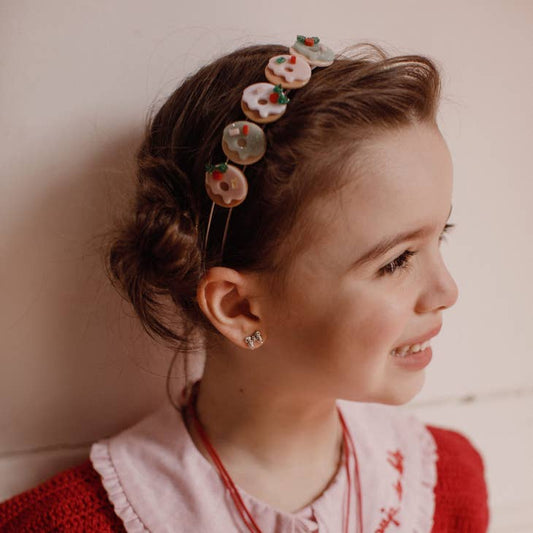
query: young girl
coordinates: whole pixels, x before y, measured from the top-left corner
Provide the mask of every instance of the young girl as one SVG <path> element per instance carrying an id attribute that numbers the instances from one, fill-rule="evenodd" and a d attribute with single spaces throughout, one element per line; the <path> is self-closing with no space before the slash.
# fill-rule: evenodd
<path id="1" fill-rule="evenodd" d="M 452 430 L 428 426 L 397 406 L 410 401 L 424 386 L 424 369 L 432 359 L 431 340 L 441 329 L 444 311 L 455 303 L 459 292 L 442 259 L 440 247 L 452 208 L 452 167 L 449 152 L 436 124 L 440 82 L 433 61 L 421 56 L 388 57 L 380 48 L 364 44 L 337 56 L 316 37 L 299 36 L 292 46 L 262 45 L 244 47 L 209 64 L 185 80 L 152 119 L 138 154 L 138 187 L 133 214 L 110 248 L 109 265 L 112 278 L 128 296 L 148 333 L 184 351 L 205 348 L 206 361 L 202 379 L 186 385 L 176 406 L 171 402 L 127 430 L 92 445 L 90 459 L 0 506 L 0 531 L 260 532 L 486 532 L 489 515 L 482 457 L 465 436 Z"/>

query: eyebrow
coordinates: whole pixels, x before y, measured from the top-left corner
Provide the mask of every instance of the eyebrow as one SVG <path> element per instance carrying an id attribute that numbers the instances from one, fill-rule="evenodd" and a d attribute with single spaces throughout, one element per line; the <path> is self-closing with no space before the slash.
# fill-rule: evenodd
<path id="1" fill-rule="evenodd" d="M 425 226 L 425 227 L 412 231 L 404 232 L 391 237 L 387 237 L 382 240 L 375 246 L 358 259 L 353 263 L 353 268 L 358 268 L 377 259 L 402 242 L 413 239 L 422 237 L 428 234 L 432 231 L 432 227 Z M 449 220 L 453 208 L 452 204 L 447 220 Z"/>

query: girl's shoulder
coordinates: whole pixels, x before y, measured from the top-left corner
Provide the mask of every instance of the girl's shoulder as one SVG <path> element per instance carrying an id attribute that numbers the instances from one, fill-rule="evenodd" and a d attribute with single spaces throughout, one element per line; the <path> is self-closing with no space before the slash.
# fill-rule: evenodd
<path id="1" fill-rule="evenodd" d="M 122 522 L 115 513 L 99 476 L 88 459 L 82 463 L 57 474 L 43 483 L 0 504 L 0 529 L 3 533 L 36 532 L 77 532 L 96 531 L 104 533 L 125 532 Z"/>
<path id="2" fill-rule="evenodd" d="M 485 475 L 485 466 L 482 454 L 464 434 L 454 430 L 430 425 L 426 425 L 437 445 L 437 483 L 435 487 L 436 509 L 432 533 L 443 533 L 450 530 L 459 531 L 485 532 L 488 528 L 490 515 L 488 501 L 488 493 Z"/>

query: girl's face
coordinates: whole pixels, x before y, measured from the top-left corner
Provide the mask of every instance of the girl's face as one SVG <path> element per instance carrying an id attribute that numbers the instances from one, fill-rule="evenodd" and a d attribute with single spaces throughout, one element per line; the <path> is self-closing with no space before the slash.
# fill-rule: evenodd
<path id="1" fill-rule="evenodd" d="M 417 124 L 383 134 L 368 143 L 357 156 L 365 164 L 348 184 L 335 194 L 317 201 L 314 212 L 319 230 L 307 247 L 295 260 L 290 273 L 286 296 L 268 306 L 264 324 L 271 350 L 280 374 L 302 392 L 350 400 L 395 404 L 405 403 L 419 392 L 424 383 L 424 370 L 407 369 L 391 354 L 392 350 L 439 327 L 443 321 L 442 312 L 456 302 L 459 291 L 442 258 L 440 240 L 451 210 L 452 184 L 452 164 L 448 149 L 438 129 L 430 124 Z M 393 239 L 396 244 L 361 264 L 360 259 L 379 243 Z M 420 234 L 396 240 L 396 236 L 415 232 Z"/>

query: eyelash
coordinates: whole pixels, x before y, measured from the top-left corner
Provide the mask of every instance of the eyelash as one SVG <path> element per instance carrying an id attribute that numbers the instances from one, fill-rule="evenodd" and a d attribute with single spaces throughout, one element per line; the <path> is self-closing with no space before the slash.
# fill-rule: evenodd
<path id="1" fill-rule="evenodd" d="M 417 252 L 415 251 L 407 250 L 398 257 L 388 264 L 383 267 L 377 272 L 379 277 L 390 275 L 395 273 L 399 270 L 407 270 L 410 266 L 410 260 Z M 446 224 L 439 238 L 439 243 L 447 240 L 445 234 L 455 227 L 455 224 Z"/>

